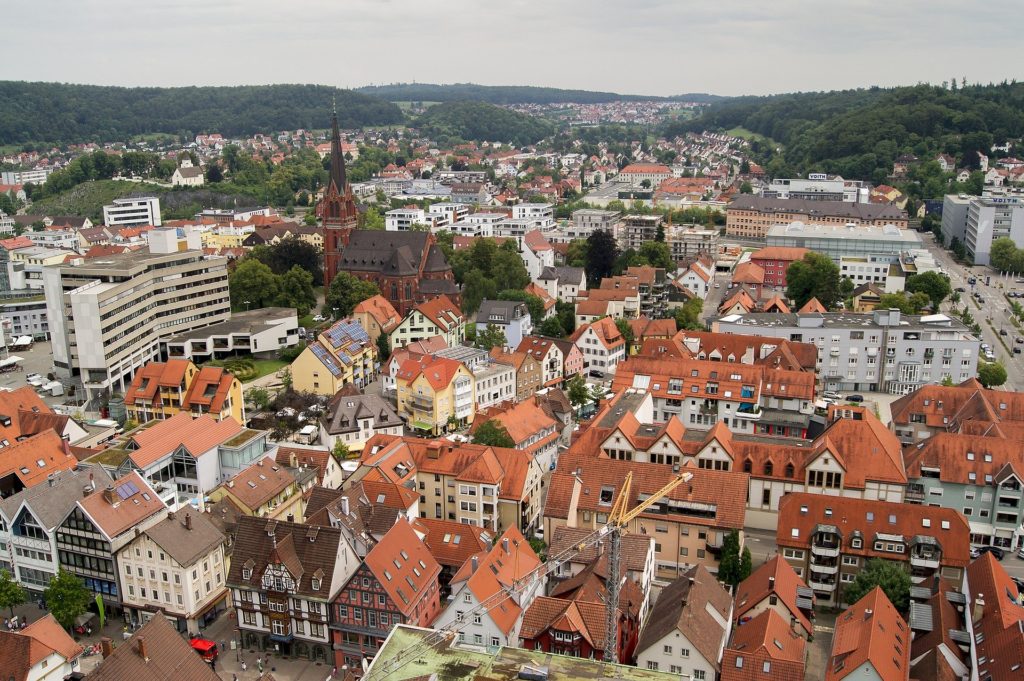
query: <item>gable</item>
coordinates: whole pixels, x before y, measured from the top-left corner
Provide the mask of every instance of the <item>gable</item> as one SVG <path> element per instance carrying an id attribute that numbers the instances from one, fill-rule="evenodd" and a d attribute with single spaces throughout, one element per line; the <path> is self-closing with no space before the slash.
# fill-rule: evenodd
<path id="1" fill-rule="evenodd" d="M 809 471 L 837 472 L 844 473 L 847 471 L 842 465 L 837 456 L 827 447 L 809 461 L 805 467 Z"/>

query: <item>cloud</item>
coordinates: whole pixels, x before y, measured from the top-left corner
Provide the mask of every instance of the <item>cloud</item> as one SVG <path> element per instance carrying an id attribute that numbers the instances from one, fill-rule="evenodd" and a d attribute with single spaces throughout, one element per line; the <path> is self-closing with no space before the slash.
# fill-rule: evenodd
<path id="1" fill-rule="evenodd" d="M 994 0 L 967 4 L 950 0 L 846 0 L 840 4 L 803 0 L 688 2 L 681 0 L 589 0 L 584 2 L 561 0 L 323 0 L 134 0 L 36 0 L 5 8 L 7 54 L 32 56 L 9 60 L 1 78 L 125 85 L 169 85 L 310 82 L 346 86 L 407 81 L 537 85 L 665 95 L 698 90 L 730 95 L 934 82 L 965 76 L 972 83 L 1015 78 L 1016 44 L 1024 19 L 1016 0 Z"/>

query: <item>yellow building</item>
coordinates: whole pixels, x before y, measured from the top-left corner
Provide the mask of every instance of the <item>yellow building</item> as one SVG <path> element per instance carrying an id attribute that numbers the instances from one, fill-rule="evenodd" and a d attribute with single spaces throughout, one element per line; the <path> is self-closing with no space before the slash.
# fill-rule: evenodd
<path id="1" fill-rule="evenodd" d="M 359 388 L 371 382 L 377 374 L 377 348 L 361 325 L 351 317 L 338 321 L 319 335 L 293 362 L 290 367 L 293 388 L 297 391 L 332 396 L 345 385 L 355 383 Z"/>
<path id="2" fill-rule="evenodd" d="M 228 481 L 210 492 L 210 501 L 217 502 L 227 498 L 247 515 L 279 519 L 303 518 L 303 493 L 316 484 L 316 469 L 292 469 L 276 463 L 273 458 L 267 457 L 257 461 Z"/>
<path id="3" fill-rule="evenodd" d="M 250 232 L 244 232 L 238 228 L 228 228 L 220 229 L 214 228 L 207 231 L 202 234 L 202 243 L 204 247 L 211 248 L 234 248 L 243 246 L 243 242 Z"/>
<path id="4" fill-rule="evenodd" d="M 219 367 L 205 367 L 200 369 L 189 360 L 172 359 L 165 363 L 151 362 L 140 369 L 135 375 L 125 397 L 125 405 L 128 418 L 141 424 L 153 420 L 165 420 L 183 411 L 195 416 L 209 414 L 218 421 L 230 416 L 240 423 L 245 424 L 244 400 L 241 384 L 233 375 Z"/>
<path id="5" fill-rule="evenodd" d="M 449 430 L 467 425 L 475 417 L 475 376 L 460 362 L 446 358 L 428 358 L 423 360 L 408 360 L 401 365 L 396 376 L 398 414 L 407 416 L 409 426 L 421 432 L 437 435 Z"/>

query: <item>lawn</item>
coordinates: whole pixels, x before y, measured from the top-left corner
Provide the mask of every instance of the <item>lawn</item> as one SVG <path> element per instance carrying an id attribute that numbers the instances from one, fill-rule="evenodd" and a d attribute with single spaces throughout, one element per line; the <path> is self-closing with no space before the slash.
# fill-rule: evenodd
<path id="1" fill-rule="evenodd" d="M 276 359 L 254 359 L 253 363 L 257 371 L 256 379 L 276 372 L 289 365 L 289 363 Z"/>
<path id="2" fill-rule="evenodd" d="M 225 360 L 213 360 L 205 363 L 201 366 L 215 366 L 224 368 L 235 376 L 241 383 L 247 383 L 276 372 L 290 364 L 280 359 L 258 359 L 247 356 L 230 357 Z"/>
<path id="3" fill-rule="evenodd" d="M 742 127 L 736 127 L 726 131 L 726 134 L 736 137 L 738 137 L 749 140 L 759 139 L 767 144 L 777 147 L 783 146 L 769 138 Z"/>

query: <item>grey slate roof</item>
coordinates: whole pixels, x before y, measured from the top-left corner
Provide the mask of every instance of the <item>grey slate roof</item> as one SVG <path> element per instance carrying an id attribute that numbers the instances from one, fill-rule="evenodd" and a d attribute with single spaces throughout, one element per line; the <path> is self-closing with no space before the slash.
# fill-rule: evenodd
<path id="1" fill-rule="evenodd" d="M 476 319 L 477 324 L 486 324 L 493 323 L 501 325 L 510 323 L 527 315 L 528 311 L 526 304 L 520 301 L 486 300 L 481 302 Z M 492 319 L 493 315 L 501 319 Z"/>
<path id="2" fill-rule="evenodd" d="M 112 480 L 102 467 L 97 466 L 56 472 L 52 480 L 23 490 L 1 501 L 0 510 L 7 519 L 13 521 L 23 502 L 27 504 L 36 520 L 46 529 L 53 529 L 62 522 L 75 506 L 77 501 L 85 497 L 84 488 L 90 484 L 90 474 L 92 472 L 96 493 L 101 493 L 108 485 L 112 484 Z"/>
<path id="3" fill-rule="evenodd" d="M 388 402 L 376 395 L 357 395 L 347 396 L 343 395 L 332 401 L 330 410 L 322 419 L 323 425 L 330 435 L 351 432 L 355 432 L 360 430 L 359 420 L 369 418 L 373 420 L 373 428 L 377 429 L 403 425 L 402 421 Z"/>
<path id="4" fill-rule="evenodd" d="M 185 511 L 169 515 L 164 519 L 144 532 L 171 557 L 182 566 L 189 566 L 207 554 L 225 541 L 225 536 L 209 518 L 207 514 L 196 512 Z M 191 525 L 191 529 L 186 529 L 186 515 Z"/>
<path id="5" fill-rule="evenodd" d="M 567 266 L 545 266 L 538 280 L 556 280 L 560 282 L 582 282 L 584 275 L 584 269 L 579 267 Z"/>
<path id="6" fill-rule="evenodd" d="M 353 230 L 347 247 L 343 249 L 340 265 L 341 271 L 371 271 L 401 276 L 418 274 L 421 260 L 428 247 L 428 233 L 416 231 L 404 232 L 393 232 L 374 230 Z"/>

